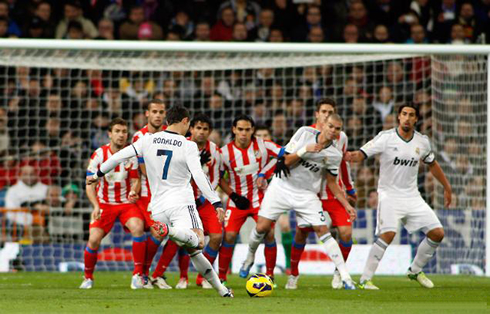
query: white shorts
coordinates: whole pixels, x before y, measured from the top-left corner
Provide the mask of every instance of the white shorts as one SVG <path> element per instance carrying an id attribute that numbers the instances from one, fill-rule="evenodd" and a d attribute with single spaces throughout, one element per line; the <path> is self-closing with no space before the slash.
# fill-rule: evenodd
<path id="1" fill-rule="evenodd" d="M 421 197 L 411 198 L 394 198 L 386 196 L 378 200 L 377 219 L 376 235 L 391 231 L 397 232 L 400 221 L 409 233 L 412 233 L 420 230 L 425 233 L 436 228 L 442 228 L 442 225 L 434 212 L 428 204 Z"/>
<path id="2" fill-rule="evenodd" d="M 293 192 L 275 184 L 271 184 L 265 193 L 258 215 L 271 220 L 276 221 L 279 216 L 290 210 L 294 210 L 296 212 L 298 224 L 301 227 L 326 225 L 326 220 L 323 211 L 321 202 L 317 195 L 311 192 L 300 191 L 301 193 Z"/>
<path id="3" fill-rule="evenodd" d="M 152 212 L 152 218 L 153 220 L 165 223 L 172 227 L 191 229 L 199 229 L 203 230 L 203 226 L 197 210 L 195 205 L 185 205 L 181 206 L 176 206 L 154 214 Z"/>

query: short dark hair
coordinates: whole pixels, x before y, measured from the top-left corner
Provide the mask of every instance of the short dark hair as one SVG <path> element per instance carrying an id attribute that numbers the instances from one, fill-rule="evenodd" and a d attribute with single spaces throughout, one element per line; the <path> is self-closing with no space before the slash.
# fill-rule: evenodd
<path id="1" fill-rule="evenodd" d="M 330 98 L 321 98 L 323 99 L 319 99 L 316 103 L 316 111 L 317 113 L 320 109 L 322 105 L 329 105 L 333 107 L 335 112 L 337 112 L 337 105 L 334 99 Z"/>
<path id="2" fill-rule="evenodd" d="M 152 99 L 148 101 L 147 100 L 146 107 L 148 111 L 149 111 L 152 104 L 164 105 L 166 108 L 166 104 L 165 101 L 160 99 L 154 99 L 156 98 Z"/>
<path id="3" fill-rule="evenodd" d="M 405 103 L 401 105 L 400 105 L 398 109 L 398 115 L 400 115 L 403 109 L 407 107 L 414 109 L 416 114 L 416 117 L 419 118 L 419 106 L 414 103 Z"/>
<path id="4" fill-rule="evenodd" d="M 112 131 L 113 126 L 117 125 L 121 125 L 127 127 L 128 127 L 128 125 L 127 121 L 119 117 L 115 118 L 110 122 L 110 123 L 108 128 L 111 133 Z"/>
<path id="5" fill-rule="evenodd" d="M 206 115 L 203 113 L 199 113 L 196 113 L 190 123 L 190 127 L 194 127 L 198 122 L 208 124 L 209 129 L 212 130 L 213 128 L 211 119 Z"/>
<path id="6" fill-rule="evenodd" d="M 259 124 L 261 125 L 257 125 L 255 128 L 255 132 L 262 130 L 266 130 L 267 131 L 271 134 L 272 133 L 270 128 L 267 126 L 263 124 Z"/>
<path id="7" fill-rule="evenodd" d="M 190 116 L 189 111 L 184 107 L 179 105 L 175 105 L 173 106 L 167 110 L 166 121 L 167 119 L 167 124 L 170 125 L 175 124 L 180 122 L 185 118 L 189 118 Z"/>
<path id="8" fill-rule="evenodd" d="M 254 128 L 255 127 L 255 123 L 252 117 L 249 116 L 244 114 L 240 114 L 234 119 L 232 124 L 234 128 L 235 127 L 236 127 L 238 122 L 243 120 L 246 121 L 250 122 L 252 127 Z"/>

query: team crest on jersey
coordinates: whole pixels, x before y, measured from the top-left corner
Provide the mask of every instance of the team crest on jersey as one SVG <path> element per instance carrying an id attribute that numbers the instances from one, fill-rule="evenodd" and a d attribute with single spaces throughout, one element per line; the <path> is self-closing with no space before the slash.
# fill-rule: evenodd
<path id="1" fill-rule="evenodd" d="M 420 155 L 420 151 L 419 147 L 416 147 L 415 152 L 416 154 Z"/>
<path id="2" fill-rule="evenodd" d="M 259 158 L 260 152 L 261 151 L 256 150 L 255 152 L 254 150 L 254 155 L 256 159 Z"/>

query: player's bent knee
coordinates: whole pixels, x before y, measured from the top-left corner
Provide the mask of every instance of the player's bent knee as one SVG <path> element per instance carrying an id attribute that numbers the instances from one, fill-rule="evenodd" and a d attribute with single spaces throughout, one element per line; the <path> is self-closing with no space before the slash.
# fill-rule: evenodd
<path id="1" fill-rule="evenodd" d="M 211 233 L 213 234 L 209 234 L 209 245 L 214 248 L 218 248 L 221 243 L 223 239 L 223 238 L 222 234 L 217 234 Z"/>
<path id="2" fill-rule="evenodd" d="M 225 233 L 224 239 L 224 243 L 225 242 L 229 244 L 234 244 L 235 242 L 237 237 L 237 233 Z"/>
<path id="3" fill-rule="evenodd" d="M 444 230 L 443 228 L 437 228 L 428 232 L 427 236 L 432 240 L 436 242 L 441 242 L 443 239 L 445 235 Z"/>
<path id="4" fill-rule="evenodd" d="M 352 238 L 352 228 L 346 227 L 340 227 L 338 228 L 339 232 L 339 236 L 341 240 L 345 242 L 349 242 Z"/>
<path id="5" fill-rule="evenodd" d="M 390 244 L 393 240 L 396 234 L 396 232 L 388 231 L 390 232 L 386 232 L 380 235 L 379 238 L 383 240 L 385 243 Z"/>

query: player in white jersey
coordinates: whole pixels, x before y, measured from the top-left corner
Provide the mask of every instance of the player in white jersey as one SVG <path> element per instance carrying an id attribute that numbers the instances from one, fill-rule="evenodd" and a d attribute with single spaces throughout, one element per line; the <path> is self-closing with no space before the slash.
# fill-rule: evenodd
<path id="1" fill-rule="evenodd" d="M 192 178 L 205 197 L 215 208 L 220 221 L 224 220 L 224 211 L 219 197 L 211 186 L 201 167 L 198 149 L 196 143 L 187 140 L 184 136 L 189 128 L 190 122 L 188 110 L 180 106 L 174 106 L 167 111 L 167 130 L 146 136 L 114 155 L 100 166 L 99 170 L 92 178 L 87 180 L 87 184 L 95 183 L 101 177 L 122 162 L 135 156 L 140 156 L 144 158 L 152 197 L 150 204 L 152 219 L 156 222 L 152 227 L 156 229 L 162 237 L 169 236 L 173 241 L 186 248 L 195 267 L 222 297 L 233 297 L 232 291 L 221 284 L 217 275 L 209 262 L 203 255 L 201 251 L 204 245 L 204 236 L 202 224 L 196 209 L 194 195 L 191 183 Z"/>
<path id="2" fill-rule="evenodd" d="M 323 244 L 327 253 L 335 264 L 341 275 L 345 289 L 355 289 L 355 286 L 347 271 L 339 246 L 330 234 L 318 195 L 325 177 L 331 190 L 355 220 L 355 209 L 349 204 L 337 182 L 337 177 L 343 154 L 333 145 L 333 140 L 337 138 L 342 128 L 342 120 L 339 115 L 333 114 L 328 117 L 322 132 L 310 127 L 302 127 L 295 134 L 286 147 L 285 165 L 291 168 L 289 176 L 274 177 L 265 195 L 259 214 L 259 218 L 256 226 L 251 233 L 247 258 L 241 268 L 248 271 L 254 263 L 256 249 L 265 235 L 271 228 L 272 223 L 285 211 L 294 210 L 301 221 L 301 226 L 311 226 Z"/>
<path id="3" fill-rule="evenodd" d="M 418 108 L 413 105 L 400 105 L 398 116 L 399 124 L 396 128 L 380 132 L 376 137 L 364 145 L 359 151 L 346 153 L 346 160 L 360 161 L 380 153 L 380 175 L 378 183 L 378 201 L 376 233 L 378 237 L 371 249 L 360 283 L 360 288 L 378 290 L 371 280 L 386 249 L 395 237 L 400 221 L 409 233 L 420 231 L 424 232 L 426 236 L 417 249 L 417 253 L 408 271 L 408 277 L 412 280 L 417 280 L 423 287 L 430 288 L 434 286 L 422 271 L 424 267 L 432 257 L 444 236 L 444 230 L 439 220 L 434 212 L 424 200 L 417 189 L 417 178 L 421 161 L 428 165 L 430 171 L 434 176 L 444 187 L 445 206 L 449 207 L 451 200 L 451 186 L 434 156 L 428 137 L 415 131 L 415 125 L 418 120 Z"/>

